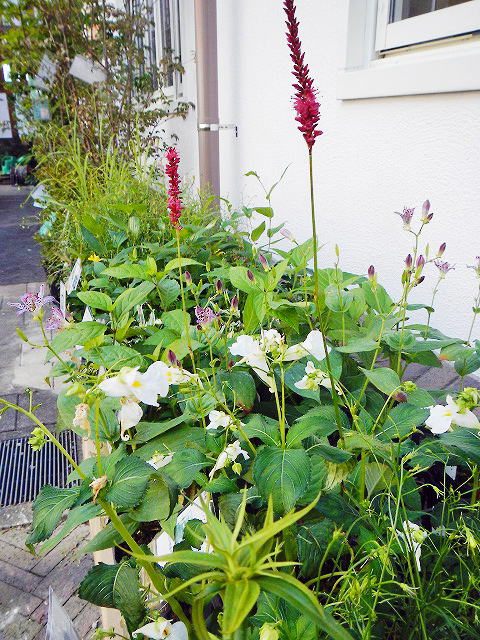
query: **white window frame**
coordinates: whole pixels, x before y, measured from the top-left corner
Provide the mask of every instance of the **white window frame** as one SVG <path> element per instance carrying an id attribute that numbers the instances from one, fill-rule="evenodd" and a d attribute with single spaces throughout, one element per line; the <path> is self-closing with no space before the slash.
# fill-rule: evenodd
<path id="1" fill-rule="evenodd" d="M 345 56 L 337 76 L 337 98 L 344 100 L 380 97 L 480 90 L 480 35 L 470 33 L 474 27 L 470 27 L 469 32 L 452 36 L 439 36 L 430 41 L 422 40 L 426 33 L 424 29 L 421 43 L 402 44 L 392 49 L 387 49 L 386 28 L 400 24 L 400 22 L 388 24 L 389 0 L 349 0 L 349 10 L 347 27 Z M 476 10 L 480 0 L 472 0 L 447 9 L 455 9 L 470 5 Z M 443 22 L 446 8 L 425 15 L 433 20 L 434 29 L 437 18 L 434 14 L 440 14 Z M 401 21 L 406 23 L 426 16 L 418 16 Z M 437 31 L 430 31 L 430 35 L 439 33 L 437 24 Z"/>
<path id="2" fill-rule="evenodd" d="M 156 35 L 156 53 L 157 65 L 163 57 L 163 51 L 164 47 L 162 30 L 161 25 L 161 7 L 160 5 L 162 1 L 168 3 L 170 11 L 172 44 L 171 48 L 174 53 L 181 51 L 181 35 L 182 31 L 181 24 L 181 16 L 180 3 L 176 0 L 153 0 L 153 7 Z M 176 100 L 183 96 L 183 87 L 182 76 L 177 72 L 173 72 L 173 84 L 170 86 L 164 86 L 162 90 L 165 95 Z"/>
<path id="3" fill-rule="evenodd" d="M 390 5 L 392 0 L 379 0 L 378 6 L 375 51 L 384 51 L 416 44 L 433 41 L 470 33 L 480 30 L 480 0 L 472 0 L 450 7 L 437 10 L 413 17 L 389 23 Z"/>

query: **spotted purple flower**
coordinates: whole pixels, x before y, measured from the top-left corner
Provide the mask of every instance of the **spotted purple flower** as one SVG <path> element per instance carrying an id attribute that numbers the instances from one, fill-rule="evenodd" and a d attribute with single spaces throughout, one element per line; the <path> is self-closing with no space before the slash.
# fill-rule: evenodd
<path id="1" fill-rule="evenodd" d="M 47 320 L 45 326 L 46 330 L 59 330 L 65 328 L 69 323 L 71 316 L 69 313 L 64 314 L 60 308 L 53 306 L 51 310 L 51 315 Z"/>
<path id="2" fill-rule="evenodd" d="M 410 225 L 415 209 L 416 208 L 410 208 L 404 207 L 402 213 L 398 212 L 394 212 L 402 218 L 403 222 L 403 226 L 404 230 L 409 231 L 410 231 Z"/>
<path id="3" fill-rule="evenodd" d="M 219 317 L 219 313 L 214 313 L 212 309 L 208 307 L 203 308 L 199 306 L 196 306 L 195 313 L 199 329 L 204 329 L 212 323 L 216 319 Z"/>
<path id="4" fill-rule="evenodd" d="M 455 268 L 455 265 L 451 266 L 448 262 L 442 262 L 439 260 L 435 260 L 434 262 L 435 266 L 439 269 L 440 274 L 440 278 L 444 278 L 449 271 Z"/>
<path id="5" fill-rule="evenodd" d="M 468 268 L 474 269 L 477 273 L 477 274 L 480 278 L 480 256 L 478 256 L 476 257 L 477 261 L 477 265 L 467 265 Z"/>
<path id="6" fill-rule="evenodd" d="M 18 309 L 17 314 L 18 316 L 26 312 L 34 312 L 51 302 L 55 302 L 55 298 L 49 295 L 45 296 L 44 294 L 46 285 L 42 284 L 38 293 L 27 293 L 22 296 L 20 302 L 8 303 L 9 305 Z"/>

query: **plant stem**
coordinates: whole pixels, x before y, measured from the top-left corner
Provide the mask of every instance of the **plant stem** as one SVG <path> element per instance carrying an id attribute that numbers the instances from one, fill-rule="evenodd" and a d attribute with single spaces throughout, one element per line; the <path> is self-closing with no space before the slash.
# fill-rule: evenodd
<path id="1" fill-rule="evenodd" d="M 194 357 L 189 334 L 189 323 L 187 317 L 184 289 L 183 282 L 183 277 L 181 263 L 180 238 L 178 229 L 176 229 L 177 250 L 179 274 L 181 294 L 182 306 L 186 335 L 187 344 L 192 363 L 193 370 L 194 374 L 196 372 L 195 365 Z"/>
<path id="2" fill-rule="evenodd" d="M 344 438 L 340 414 L 338 394 L 335 386 L 335 382 L 333 377 L 325 334 L 325 330 L 320 308 L 318 277 L 317 248 L 317 240 L 315 214 L 314 193 L 313 170 L 313 158 L 311 149 L 309 149 L 309 167 L 310 189 L 311 211 L 311 217 L 313 241 L 314 277 L 314 299 L 323 342 L 326 356 L 327 373 L 329 377 L 331 385 L 333 402 L 338 433 L 341 441 L 344 445 Z"/>
<path id="3" fill-rule="evenodd" d="M 467 340 L 467 343 L 470 344 L 470 341 L 472 334 L 476 318 L 479 312 L 476 310 L 479 308 L 480 304 L 480 286 L 479 284 L 479 289 L 474 305 L 474 312 Z"/>

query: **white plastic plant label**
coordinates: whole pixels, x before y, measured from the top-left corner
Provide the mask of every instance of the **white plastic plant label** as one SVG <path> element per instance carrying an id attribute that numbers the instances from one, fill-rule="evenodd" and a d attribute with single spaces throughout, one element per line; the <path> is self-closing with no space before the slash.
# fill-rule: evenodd
<path id="1" fill-rule="evenodd" d="M 44 208 L 47 206 L 47 202 L 49 198 L 49 196 L 43 184 L 39 184 L 31 193 L 30 196 L 33 201 L 33 206 L 37 208 Z"/>
<path id="2" fill-rule="evenodd" d="M 457 470 L 457 466 L 448 466 L 448 464 L 445 468 L 445 473 L 453 480 L 457 479 L 456 478 Z"/>
<path id="3" fill-rule="evenodd" d="M 60 303 L 60 308 L 65 317 L 66 311 L 66 286 L 64 282 L 60 280 L 60 289 L 59 293 Z"/>
<path id="4" fill-rule="evenodd" d="M 10 116 L 6 93 L 0 93 L 0 138 L 7 139 L 12 138 L 12 132 L 11 125 Z"/>
<path id="5" fill-rule="evenodd" d="M 81 640 L 79 635 L 74 626 L 70 618 L 53 591 L 52 587 L 49 588 L 48 620 L 46 630 L 46 640 Z"/>
<path id="6" fill-rule="evenodd" d="M 81 276 L 82 268 L 80 258 L 77 258 L 73 268 L 66 282 L 66 290 L 68 296 L 72 291 L 76 290 Z"/>
<path id="7" fill-rule="evenodd" d="M 37 74 L 33 81 L 35 88 L 44 90 L 48 90 L 54 78 L 57 66 L 57 63 L 52 62 L 49 57 L 47 53 L 43 55 Z"/>
<path id="8" fill-rule="evenodd" d="M 88 321 L 93 321 L 94 319 L 91 310 L 89 306 L 87 306 L 84 312 L 82 319 L 83 322 Z"/>
<path id="9" fill-rule="evenodd" d="M 80 55 L 76 55 L 68 72 L 75 77 L 89 84 L 105 82 L 106 74 L 101 65 L 86 58 Z"/>

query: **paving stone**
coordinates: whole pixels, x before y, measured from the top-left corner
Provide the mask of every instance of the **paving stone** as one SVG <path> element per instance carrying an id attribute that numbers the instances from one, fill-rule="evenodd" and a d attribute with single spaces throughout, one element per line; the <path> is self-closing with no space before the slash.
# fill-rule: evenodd
<path id="1" fill-rule="evenodd" d="M 36 417 L 45 424 L 48 423 L 55 423 L 57 415 L 57 397 L 52 391 L 43 391 L 35 390 L 33 393 L 32 400 L 33 406 L 41 404 L 35 412 Z M 34 426 L 30 418 L 21 413 L 18 413 L 17 418 L 16 428 L 21 429 L 24 427 L 29 427 L 31 431 Z M 28 410 L 29 406 L 29 396 L 24 394 L 19 397 L 19 406 Z"/>
<path id="2" fill-rule="evenodd" d="M 81 599 L 74 593 L 69 598 L 63 605 L 67 614 L 68 614 L 72 621 L 78 616 L 85 607 L 86 601 Z M 75 591 L 77 590 L 79 585 L 77 583 L 77 588 Z"/>
<path id="3" fill-rule="evenodd" d="M 34 638 L 38 638 L 44 640 L 45 636 L 45 632 L 42 625 L 28 617 L 24 616 L 19 607 L 15 607 L 9 611 L 6 617 L 0 621 L 0 640 L 34 640 Z"/>
<path id="4" fill-rule="evenodd" d="M 22 569 L 29 571 L 38 563 L 38 558 L 25 549 L 22 549 L 17 546 L 12 545 L 2 540 L 0 547 L 0 560 L 9 562 Z"/>
<path id="5" fill-rule="evenodd" d="M 1 415 L 0 420 L 0 433 L 9 432 L 14 430 L 16 426 L 17 412 L 13 409 L 9 409 Z M 5 394 L 7 395 L 0 394 L 0 397 L 4 399 L 13 404 L 18 404 L 18 394 Z M 0 404 L 0 408 L 5 405 Z"/>
<path id="6" fill-rule="evenodd" d="M 415 381 L 421 387 L 427 389 L 444 389 L 451 386 L 458 376 L 452 366 L 445 365 L 441 368 L 430 368 Z"/>
<path id="7" fill-rule="evenodd" d="M 40 582 L 35 588 L 33 592 L 41 601 L 48 597 L 48 590 L 51 585 L 61 603 L 65 603 L 76 591 L 81 581 L 89 569 L 92 565 L 92 559 L 88 556 L 84 556 L 79 560 L 73 559 L 73 553 L 66 557 L 51 571 Z"/>
<path id="8" fill-rule="evenodd" d="M 7 562 L 0 560 L 0 580 L 6 583 L 14 586 L 27 592 L 31 591 L 38 585 L 42 578 L 33 574 L 30 572 L 15 566 Z"/>
<path id="9" fill-rule="evenodd" d="M 13 374 L 13 385 L 23 388 L 28 388 L 45 390 L 49 390 L 50 388 L 45 379 L 48 375 L 50 370 L 50 365 L 43 365 L 39 364 L 26 367 L 20 366 L 19 357 L 15 364 Z"/>
<path id="10" fill-rule="evenodd" d="M 88 524 L 79 526 L 75 529 L 47 554 L 39 557 L 37 562 L 32 568 L 32 572 L 40 576 L 46 576 L 70 553 L 72 556 L 79 546 L 88 537 L 90 529 Z M 53 535 L 58 531 L 57 527 Z"/>
<path id="11" fill-rule="evenodd" d="M 28 616 L 42 603 L 42 599 L 31 593 L 28 593 L 16 587 L 6 583 L 0 580 L 0 621 L 7 616 L 10 611 L 18 608 L 18 612 L 23 615 Z"/>
<path id="12" fill-rule="evenodd" d="M 24 367 L 29 367 L 32 365 L 43 365 L 45 361 L 48 351 L 46 347 L 33 347 L 25 343 L 22 343 L 21 352 L 20 365 Z"/>
<path id="13" fill-rule="evenodd" d="M 404 380 L 416 381 L 422 375 L 427 372 L 428 368 L 422 365 L 416 363 L 412 363 L 407 366 L 403 379 Z"/>
<path id="14" fill-rule="evenodd" d="M 21 297 L 27 290 L 27 285 L 24 283 L 18 283 L 20 284 L 4 285 L 0 285 L 0 296 L 8 298 L 12 298 Z"/>
<path id="15" fill-rule="evenodd" d="M 17 526 L 5 530 L 0 533 L 0 541 L 7 542 L 12 545 L 23 550 L 27 550 L 25 545 L 27 537 L 30 533 L 30 526 Z M 30 506 L 30 512 L 31 510 L 31 503 L 25 503 Z"/>
<path id="16" fill-rule="evenodd" d="M 101 613 L 100 608 L 94 605 L 87 603 L 80 613 L 75 618 L 73 621 L 75 627 L 81 638 L 88 640 L 90 639 L 94 631 L 99 625 L 101 621 Z"/>

